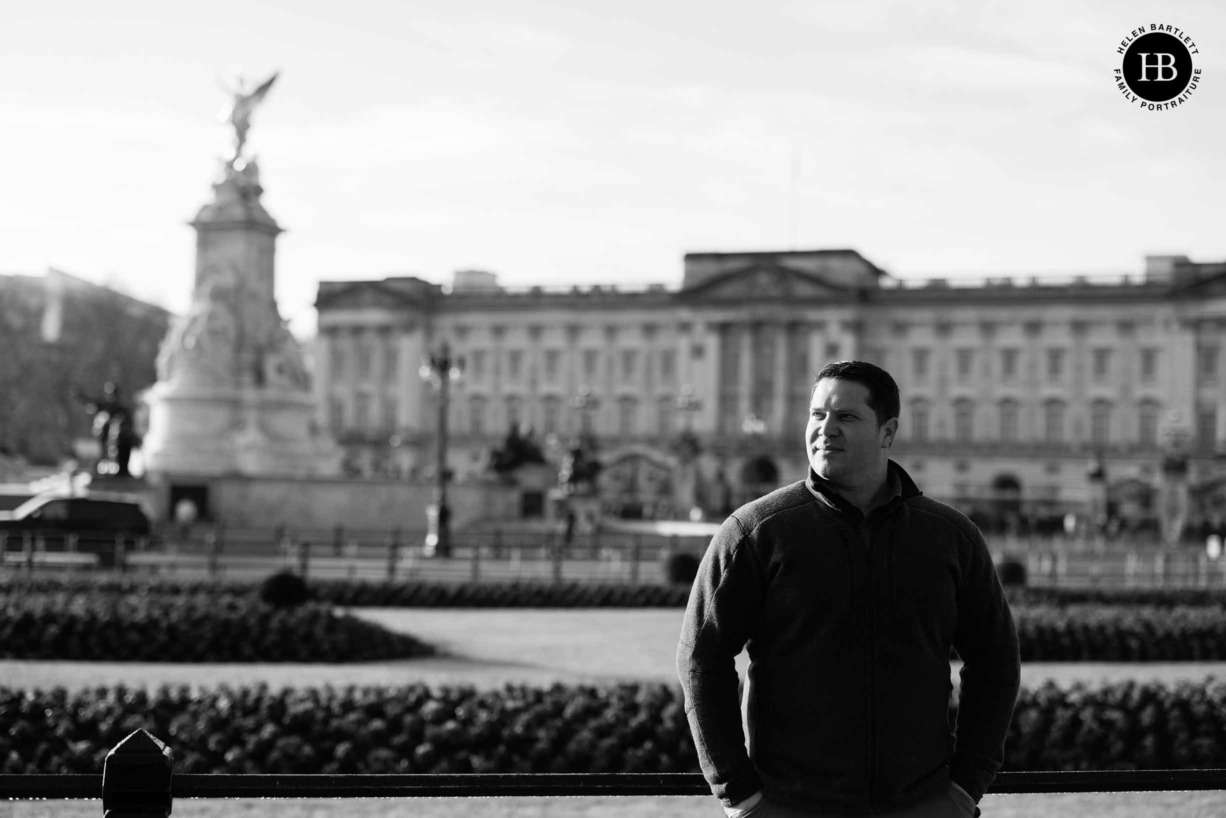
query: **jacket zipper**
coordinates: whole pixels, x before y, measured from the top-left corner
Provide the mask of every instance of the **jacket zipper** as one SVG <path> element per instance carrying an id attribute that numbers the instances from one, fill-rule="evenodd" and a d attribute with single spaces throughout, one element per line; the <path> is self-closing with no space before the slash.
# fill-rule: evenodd
<path id="1" fill-rule="evenodd" d="M 868 597 L 867 604 L 868 609 L 869 683 L 869 799 L 870 809 L 876 805 L 876 782 L 878 761 L 877 734 L 877 674 L 876 601 L 873 552 L 871 531 L 865 526 L 860 530 L 866 549 Z"/>

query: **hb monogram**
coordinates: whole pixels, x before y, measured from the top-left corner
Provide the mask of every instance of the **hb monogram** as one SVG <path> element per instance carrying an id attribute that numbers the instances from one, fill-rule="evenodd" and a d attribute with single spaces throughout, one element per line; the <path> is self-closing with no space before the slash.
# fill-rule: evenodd
<path id="1" fill-rule="evenodd" d="M 1178 72 L 1175 66 L 1175 55 L 1170 53 L 1140 53 L 1141 71 L 1139 81 L 1150 81 L 1154 78 L 1158 81 L 1172 81 L 1178 77 Z M 1148 75 L 1150 67 L 1156 69 L 1157 76 L 1152 78 Z M 1151 64 L 1149 57 L 1157 58 L 1155 62 Z M 1170 69 L 1170 75 L 1166 76 L 1166 69 Z"/>

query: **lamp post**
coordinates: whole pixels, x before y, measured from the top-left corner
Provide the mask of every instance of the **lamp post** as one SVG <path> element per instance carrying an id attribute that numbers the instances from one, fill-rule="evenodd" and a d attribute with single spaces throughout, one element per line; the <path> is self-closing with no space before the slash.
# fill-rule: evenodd
<path id="1" fill-rule="evenodd" d="M 702 408 L 701 401 L 694 397 L 694 389 L 690 384 L 686 384 L 681 387 L 680 394 L 675 401 L 675 408 L 683 415 L 682 428 L 674 447 L 680 462 L 678 474 L 680 505 L 688 508 L 687 514 L 690 520 L 697 522 L 703 518 L 703 510 L 699 500 L 698 469 L 696 461 L 701 448 L 699 441 L 692 428 L 692 415 Z"/>
<path id="2" fill-rule="evenodd" d="M 698 399 L 694 397 L 694 389 L 690 384 L 685 384 L 681 388 L 679 397 L 675 401 L 676 409 L 683 414 L 683 427 L 685 432 L 692 432 L 692 414 L 702 409 L 702 402 Z"/>
<path id="3" fill-rule="evenodd" d="M 448 343 L 444 340 L 436 353 L 424 356 L 419 373 L 422 379 L 433 383 L 439 391 L 437 430 L 436 496 L 434 505 L 427 510 L 428 528 L 424 549 L 427 556 L 449 557 L 451 553 L 450 524 L 450 510 L 447 497 L 447 484 L 449 477 L 447 462 L 449 391 L 451 381 L 460 379 L 463 369 L 463 358 L 453 358 Z"/>
<path id="4" fill-rule="evenodd" d="M 571 406 L 579 410 L 581 421 L 579 435 L 581 439 L 592 434 L 590 416 L 590 412 L 599 408 L 600 399 L 592 393 L 591 387 L 586 383 L 580 385 L 575 396 L 571 401 Z"/>

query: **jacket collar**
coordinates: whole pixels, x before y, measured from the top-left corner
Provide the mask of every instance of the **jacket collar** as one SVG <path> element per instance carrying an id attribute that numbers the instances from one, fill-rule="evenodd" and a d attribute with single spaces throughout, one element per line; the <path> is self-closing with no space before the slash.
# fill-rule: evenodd
<path id="1" fill-rule="evenodd" d="M 889 488 L 889 496 L 886 502 L 876 507 L 872 511 L 893 506 L 898 502 L 907 500 L 922 494 L 912 479 L 901 466 L 890 459 L 887 463 L 887 484 Z M 810 493 L 821 503 L 831 508 L 844 513 L 854 513 L 855 518 L 863 516 L 859 509 L 841 495 L 823 478 L 819 476 L 810 468 L 805 483 Z"/>

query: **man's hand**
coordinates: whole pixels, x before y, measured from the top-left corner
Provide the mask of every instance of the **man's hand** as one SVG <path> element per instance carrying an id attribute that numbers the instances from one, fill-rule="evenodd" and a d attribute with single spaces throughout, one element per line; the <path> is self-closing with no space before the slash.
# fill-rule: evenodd
<path id="1" fill-rule="evenodd" d="M 762 791 L 758 791 L 748 798 L 729 806 L 723 808 L 728 818 L 744 818 L 758 806 L 762 801 L 764 796 Z"/>

